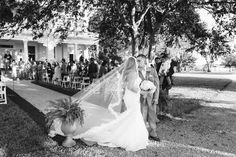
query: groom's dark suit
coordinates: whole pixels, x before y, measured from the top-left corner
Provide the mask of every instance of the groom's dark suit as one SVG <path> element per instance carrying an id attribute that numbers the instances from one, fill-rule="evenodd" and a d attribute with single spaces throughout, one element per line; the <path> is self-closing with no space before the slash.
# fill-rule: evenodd
<path id="1" fill-rule="evenodd" d="M 158 102 L 159 94 L 159 78 L 155 69 L 151 67 L 147 69 L 149 70 L 143 71 L 146 75 L 147 76 L 144 76 L 141 69 L 139 69 L 139 76 L 142 80 L 148 80 L 152 82 L 153 82 L 156 87 L 156 91 L 153 93 L 152 94 L 150 93 L 145 97 L 141 94 L 140 98 L 141 104 L 141 109 L 145 123 L 147 122 L 149 124 L 150 128 L 148 129 L 149 133 L 150 136 L 155 137 L 157 136 L 156 131 L 156 123 L 159 121 L 157 117 L 156 110 L 157 105 L 158 104 L 152 103 L 156 101 L 153 100 L 157 100 L 156 102 Z"/>

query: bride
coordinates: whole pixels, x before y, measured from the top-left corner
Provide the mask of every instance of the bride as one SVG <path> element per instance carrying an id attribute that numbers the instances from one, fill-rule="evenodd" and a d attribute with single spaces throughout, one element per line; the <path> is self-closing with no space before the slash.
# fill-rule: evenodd
<path id="1" fill-rule="evenodd" d="M 129 57 L 126 63 L 121 76 L 121 82 L 122 94 L 121 98 L 123 99 L 126 106 L 126 111 L 122 113 L 115 116 L 110 112 L 106 109 L 90 104 L 83 105 L 84 110 L 90 114 L 90 116 L 85 117 L 84 126 L 88 128 L 81 131 L 75 136 L 72 138 L 79 138 L 85 141 L 95 142 L 96 143 L 103 146 L 114 147 L 119 147 L 123 148 L 128 151 L 137 151 L 143 149 L 145 149 L 148 144 L 148 132 L 145 125 L 141 112 L 140 105 L 140 90 L 139 85 L 141 81 L 138 74 L 137 65 L 136 59 L 133 57 Z M 56 132 L 63 135 L 60 130 L 60 125 L 58 122 L 58 125 L 54 125 Z M 100 124 L 93 124 L 98 121 L 99 121 L 100 119 Z M 96 111 L 93 110 L 96 108 Z"/>

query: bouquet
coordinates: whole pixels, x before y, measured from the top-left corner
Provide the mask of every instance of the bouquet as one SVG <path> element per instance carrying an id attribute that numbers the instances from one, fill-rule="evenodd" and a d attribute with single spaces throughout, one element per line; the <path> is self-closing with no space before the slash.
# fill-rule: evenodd
<path id="1" fill-rule="evenodd" d="M 156 89 L 156 86 L 153 84 L 154 83 L 148 80 L 143 80 L 145 81 L 142 81 L 140 85 L 141 93 L 143 95 L 150 93 L 154 93 Z"/>

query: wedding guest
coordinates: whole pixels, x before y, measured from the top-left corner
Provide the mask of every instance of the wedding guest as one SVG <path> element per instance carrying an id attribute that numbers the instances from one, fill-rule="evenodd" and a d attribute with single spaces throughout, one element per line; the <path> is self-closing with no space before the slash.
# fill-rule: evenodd
<path id="1" fill-rule="evenodd" d="M 90 63 L 88 67 L 88 75 L 90 78 L 90 82 L 92 82 L 94 78 L 97 78 L 98 71 L 98 67 L 96 63 L 94 62 L 94 58 L 91 58 L 90 61 Z"/>
<path id="2" fill-rule="evenodd" d="M 64 76 L 67 75 L 67 68 L 66 63 L 64 58 L 63 57 L 61 64 L 61 78 L 63 81 Z"/>
<path id="3" fill-rule="evenodd" d="M 174 59 L 171 59 L 170 68 L 169 69 L 168 76 L 170 76 L 171 84 L 172 85 L 174 85 L 173 75 L 175 72 L 178 65 L 178 62 L 176 58 L 172 58 Z"/>
<path id="4" fill-rule="evenodd" d="M 168 71 L 169 67 L 168 69 L 167 63 L 165 63 L 166 60 L 168 55 L 166 54 L 161 54 L 161 55 L 155 58 L 155 67 L 159 77 L 160 83 L 160 87 L 159 104 L 158 102 L 159 109 L 158 114 L 164 115 L 168 113 L 169 111 L 169 105 L 168 94 L 169 90 L 168 81 L 168 74 L 167 76 Z"/>
<path id="5" fill-rule="evenodd" d="M 43 66 L 42 62 L 39 62 L 37 68 L 37 79 L 41 81 L 42 79 L 43 70 Z"/>
<path id="6" fill-rule="evenodd" d="M 103 61 L 99 69 L 99 77 L 101 77 L 107 73 L 107 66 L 106 68 L 107 62 L 105 61 Z"/>
<path id="7" fill-rule="evenodd" d="M 46 67 L 46 71 L 50 81 L 51 81 L 53 76 L 53 72 L 51 71 L 53 71 L 50 63 L 48 62 Z"/>
<path id="8" fill-rule="evenodd" d="M 9 69 L 11 64 L 12 57 L 9 50 L 7 50 L 7 52 L 4 56 L 5 70 L 5 72 L 6 74 Z"/>
<path id="9" fill-rule="evenodd" d="M 12 65 L 11 63 L 12 71 L 12 78 L 15 79 L 17 78 L 17 64 L 14 59 L 13 61 L 12 59 Z"/>
<path id="10" fill-rule="evenodd" d="M 74 60 L 72 63 L 71 69 L 71 73 L 73 76 L 77 75 L 77 66 Z"/>
<path id="11" fill-rule="evenodd" d="M 19 71 L 19 78 L 22 79 L 23 79 L 24 75 L 24 62 L 21 57 L 19 61 L 18 60 L 18 65 L 19 69 L 18 67 Z"/>
<path id="12" fill-rule="evenodd" d="M 37 75 L 36 77 L 37 73 L 37 64 L 34 60 L 33 62 L 32 69 L 32 79 L 35 80 L 36 80 L 36 79 Z"/>
<path id="13" fill-rule="evenodd" d="M 56 62 L 56 67 L 54 69 L 54 74 L 52 80 L 54 81 L 61 80 L 61 75 L 62 77 L 61 73 L 61 69 L 58 62 L 57 64 Z"/>

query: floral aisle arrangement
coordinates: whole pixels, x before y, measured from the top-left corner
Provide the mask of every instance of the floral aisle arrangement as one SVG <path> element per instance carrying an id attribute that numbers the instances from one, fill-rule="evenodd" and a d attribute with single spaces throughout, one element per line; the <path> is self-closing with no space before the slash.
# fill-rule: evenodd
<path id="1" fill-rule="evenodd" d="M 54 102 L 55 101 L 51 101 L 50 104 L 51 109 L 48 109 L 48 113 L 46 115 L 46 125 L 50 130 L 53 126 L 53 124 L 54 120 L 58 119 L 62 122 L 61 126 L 61 130 L 64 134 L 66 136 L 66 140 L 64 141 L 62 145 L 66 147 L 71 147 L 75 145 L 76 144 L 74 140 L 71 138 L 73 137 L 76 130 L 78 129 L 79 125 L 82 126 L 84 122 L 84 111 L 80 106 L 80 105 L 79 101 L 72 101 L 72 100 L 69 96 L 68 100 L 67 98 L 58 100 Z"/>

